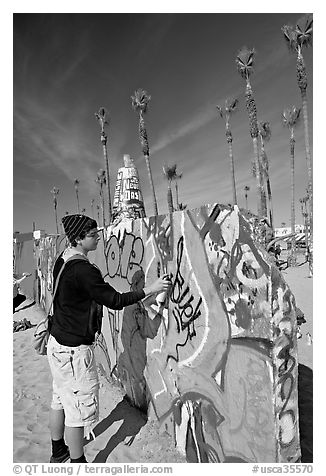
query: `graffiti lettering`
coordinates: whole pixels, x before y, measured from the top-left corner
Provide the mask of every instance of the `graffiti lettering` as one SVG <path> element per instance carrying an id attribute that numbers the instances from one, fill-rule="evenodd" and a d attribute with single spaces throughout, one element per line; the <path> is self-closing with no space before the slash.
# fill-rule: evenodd
<path id="1" fill-rule="evenodd" d="M 119 244 L 118 236 L 112 235 L 108 241 L 105 248 L 105 253 L 107 262 L 108 274 L 111 278 L 118 276 L 127 279 L 128 283 L 132 284 L 132 277 L 136 271 L 142 269 L 141 265 L 144 254 L 144 247 L 142 239 L 139 237 L 135 237 L 133 234 L 125 232 L 123 238 Z"/>
<path id="2" fill-rule="evenodd" d="M 287 446 L 291 444 L 295 436 L 294 428 L 295 422 L 295 415 L 293 409 L 287 409 L 288 403 L 291 397 L 294 386 L 294 380 L 293 371 L 297 362 L 294 357 L 290 355 L 290 352 L 293 347 L 293 340 L 288 333 L 283 333 L 280 338 L 282 343 L 285 341 L 277 356 L 279 359 L 283 360 L 282 364 L 279 366 L 278 373 L 280 389 L 280 395 L 282 402 L 282 406 L 279 415 L 281 426 L 286 426 L 287 428 L 286 434 L 283 430 L 281 433 L 280 444 L 283 446 Z"/>
<path id="3" fill-rule="evenodd" d="M 180 237 L 177 246 L 177 269 L 172 288 L 170 299 L 172 303 L 177 305 L 173 308 L 172 313 L 176 321 L 178 334 L 188 328 L 188 338 L 192 338 L 196 333 L 193 322 L 201 315 L 200 307 L 202 302 L 202 297 L 200 297 L 196 305 L 193 302 L 195 297 L 191 294 L 189 285 L 185 285 L 185 280 L 181 272 L 181 268 L 184 246 L 184 238 Z M 190 326 L 192 327 L 190 331 Z"/>

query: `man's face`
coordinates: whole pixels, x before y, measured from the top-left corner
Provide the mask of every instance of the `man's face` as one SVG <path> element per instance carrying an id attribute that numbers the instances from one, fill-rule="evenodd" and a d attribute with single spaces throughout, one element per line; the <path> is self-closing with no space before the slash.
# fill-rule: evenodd
<path id="1" fill-rule="evenodd" d="M 81 242 L 82 246 L 85 250 L 90 251 L 95 250 L 100 239 L 99 232 L 96 227 L 94 228 L 89 231 Z"/>

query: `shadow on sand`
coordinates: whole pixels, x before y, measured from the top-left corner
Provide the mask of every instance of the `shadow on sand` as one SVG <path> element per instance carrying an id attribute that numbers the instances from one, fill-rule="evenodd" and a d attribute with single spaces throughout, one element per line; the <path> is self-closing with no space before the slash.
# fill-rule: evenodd
<path id="1" fill-rule="evenodd" d="M 299 417 L 300 442 L 302 455 L 301 460 L 302 463 L 309 463 L 313 462 L 313 370 L 302 364 L 298 364 L 298 395 Z"/>
<path id="2" fill-rule="evenodd" d="M 107 430 L 114 422 L 124 420 L 117 432 L 111 436 L 104 449 L 101 450 L 95 457 L 92 463 L 105 463 L 110 454 L 118 444 L 124 441 L 126 437 L 130 437 L 130 438 L 127 444 L 131 445 L 135 437 L 143 426 L 147 423 L 147 416 L 131 404 L 127 396 L 125 396 L 117 405 L 107 417 L 97 424 L 93 431 L 96 437 Z M 85 439 L 84 442 L 84 446 L 90 442 Z"/>
<path id="3" fill-rule="evenodd" d="M 107 430 L 114 422 L 124 420 L 117 432 L 111 436 L 105 447 L 94 457 L 93 463 L 105 463 L 108 457 L 118 444 L 122 442 L 128 437 L 130 438 L 127 444 L 131 445 L 135 437 L 147 421 L 146 415 L 136 408 L 132 404 L 126 395 L 117 405 L 107 417 L 97 424 L 93 431 L 96 437 Z M 298 369 L 298 393 L 299 415 L 300 442 L 302 455 L 301 460 L 302 463 L 309 463 L 313 462 L 313 370 L 303 364 L 299 364 Z M 84 447 L 90 442 L 85 439 Z"/>
<path id="4" fill-rule="evenodd" d="M 24 295 L 24 299 L 21 299 L 18 305 L 17 303 L 15 307 L 15 302 L 14 304 L 14 308 L 13 313 L 21 311 L 29 308 L 35 305 L 37 303 L 34 301 L 30 303 L 25 305 L 25 306 L 17 308 L 20 304 L 26 300 L 26 298 Z"/>

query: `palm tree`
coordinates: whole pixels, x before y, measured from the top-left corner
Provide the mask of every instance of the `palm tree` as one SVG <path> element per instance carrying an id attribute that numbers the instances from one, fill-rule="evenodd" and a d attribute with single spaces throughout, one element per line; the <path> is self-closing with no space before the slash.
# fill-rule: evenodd
<path id="1" fill-rule="evenodd" d="M 106 111 L 104 107 L 101 107 L 98 113 L 95 113 L 95 115 L 98 120 L 100 124 L 101 130 L 101 141 L 103 148 L 104 160 L 105 158 L 106 173 L 107 181 L 106 179 L 108 198 L 108 219 L 109 225 L 111 222 L 111 214 L 112 216 L 111 206 L 110 182 L 109 163 L 107 151 L 107 135 L 104 130 L 104 126 L 109 123 L 106 119 Z"/>
<path id="2" fill-rule="evenodd" d="M 94 219 L 94 201 L 95 203 L 94 197 L 92 200 L 91 198 L 91 204 L 92 216 Z"/>
<path id="3" fill-rule="evenodd" d="M 167 181 L 168 185 L 167 198 L 169 213 L 171 213 L 174 211 L 173 200 L 172 192 L 171 187 L 172 180 L 175 180 L 176 174 L 176 164 L 175 164 L 171 166 L 164 165 L 166 166 L 163 166 L 163 174 Z"/>
<path id="4" fill-rule="evenodd" d="M 308 126 L 307 90 L 307 76 L 305 64 L 303 56 L 303 49 L 312 46 L 313 28 L 313 18 L 311 14 L 307 14 L 299 19 L 295 27 L 291 25 L 284 25 L 282 29 L 286 42 L 291 52 L 295 53 L 297 57 L 296 64 L 297 82 L 300 90 L 302 101 L 302 107 L 304 127 L 304 132 L 306 156 L 308 175 L 308 185 L 310 208 L 310 215 L 309 219 L 310 225 L 310 230 L 311 250 L 312 248 L 313 211 L 313 182 L 312 161 L 310 153 Z"/>
<path id="5" fill-rule="evenodd" d="M 53 195 L 53 200 L 55 216 L 56 228 L 56 233 L 59 234 L 58 224 L 57 209 L 57 196 L 59 193 L 59 189 L 54 186 L 51 192 Z"/>
<path id="6" fill-rule="evenodd" d="M 78 213 L 80 213 L 79 195 L 78 190 L 79 183 L 80 183 L 78 179 L 75 179 L 74 182 L 76 197 L 77 199 L 77 203 Z"/>
<path id="7" fill-rule="evenodd" d="M 144 119 L 144 115 L 147 111 L 148 105 L 151 97 L 144 89 L 139 89 L 134 92 L 134 96 L 131 96 L 131 100 L 133 109 L 138 113 L 139 119 L 139 136 L 147 168 L 150 185 L 152 193 L 153 205 L 154 211 L 154 215 L 158 215 L 158 210 L 157 203 L 151 170 L 149 156 L 149 147 L 147 133 Z"/>
<path id="8" fill-rule="evenodd" d="M 293 234 L 291 241 L 291 250 L 290 261 L 292 265 L 296 265 L 295 246 L 295 191 L 294 168 L 295 144 L 294 131 L 295 127 L 299 124 L 301 109 L 294 106 L 292 107 L 285 109 L 282 116 L 284 126 L 288 127 L 290 131 L 290 154 L 291 160 L 290 164 L 291 170 L 291 234 Z"/>
<path id="9" fill-rule="evenodd" d="M 259 161 L 258 140 L 258 134 L 257 111 L 252 89 L 250 81 L 250 77 L 253 72 L 255 49 L 249 49 L 245 46 L 241 48 L 236 57 L 236 63 L 238 71 L 242 77 L 246 80 L 246 90 L 245 94 L 246 98 L 246 108 L 249 116 L 250 132 L 253 143 L 255 167 L 257 171 L 256 178 L 258 207 L 258 216 L 266 216 L 266 210 L 263 204 L 264 200 L 264 190 L 261 173 L 259 173 L 260 169 Z"/>
<path id="10" fill-rule="evenodd" d="M 259 134 L 261 147 L 261 164 L 263 176 L 266 180 L 267 192 L 268 196 L 270 224 L 272 230 L 274 230 L 273 221 L 272 193 L 271 189 L 271 185 L 269 175 L 269 164 L 267 155 L 265 149 L 265 142 L 269 141 L 271 137 L 271 128 L 269 122 L 259 122 L 258 127 Z"/>
<path id="11" fill-rule="evenodd" d="M 179 196 L 178 189 L 178 180 L 181 180 L 183 174 L 182 173 L 178 174 L 176 172 L 174 179 L 175 184 L 176 202 L 176 209 L 179 210 L 180 210 Z"/>
<path id="12" fill-rule="evenodd" d="M 104 228 L 106 226 L 105 221 L 105 214 L 104 201 L 103 186 L 106 182 L 106 175 L 104 170 L 100 168 L 97 174 L 97 178 L 95 181 L 99 186 L 101 203 L 102 211 L 102 224 Z"/>
<path id="13" fill-rule="evenodd" d="M 98 205 L 96 206 L 97 210 L 97 219 L 99 225 L 100 223 L 100 206 Z"/>
<path id="14" fill-rule="evenodd" d="M 228 145 L 229 149 L 229 156 L 231 175 L 231 179 L 233 194 L 233 205 L 237 204 L 236 186 L 234 164 L 232 143 L 233 141 L 230 124 L 230 118 L 231 114 L 235 112 L 237 108 L 238 103 L 238 99 L 226 99 L 224 106 L 216 106 L 220 114 L 220 117 L 225 120 L 225 131 Z"/>
<path id="15" fill-rule="evenodd" d="M 244 188 L 245 194 L 246 210 L 248 210 L 248 193 L 250 189 L 250 187 L 249 186 L 245 186 Z"/>
<path id="16" fill-rule="evenodd" d="M 305 241 L 306 250 L 308 250 L 308 226 L 307 222 L 308 216 L 307 203 L 309 199 L 309 195 L 307 193 L 307 195 L 300 199 L 299 200 L 299 201 L 301 205 L 301 211 L 303 218 L 304 223 Z"/>

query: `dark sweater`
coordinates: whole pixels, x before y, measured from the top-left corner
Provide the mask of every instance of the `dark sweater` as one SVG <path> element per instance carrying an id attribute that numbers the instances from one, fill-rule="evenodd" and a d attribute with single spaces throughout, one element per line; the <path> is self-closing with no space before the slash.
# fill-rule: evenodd
<path id="1" fill-rule="evenodd" d="M 83 344 L 89 345 L 94 342 L 95 333 L 98 329 L 97 320 L 97 316 L 93 314 L 98 312 L 98 307 L 93 304 L 103 305 L 114 310 L 120 310 L 139 301 L 145 297 L 144 291 L 138 291 L 122 293 L 117 292 L 112 286 L 105 282 L 99 269 L 87 260 L 80 259 L 76 259 L 66 263 L 65 267 L 60 277 L 59 283 L 54 302 L 54 306 L 53 323 L 51 329 L 51 333 L 60 344 L 68 346 L 77 346 Z M 60 256 L 55 264 L 53 272 L 54 285 L 60 269 L 64 262 Z"/>

